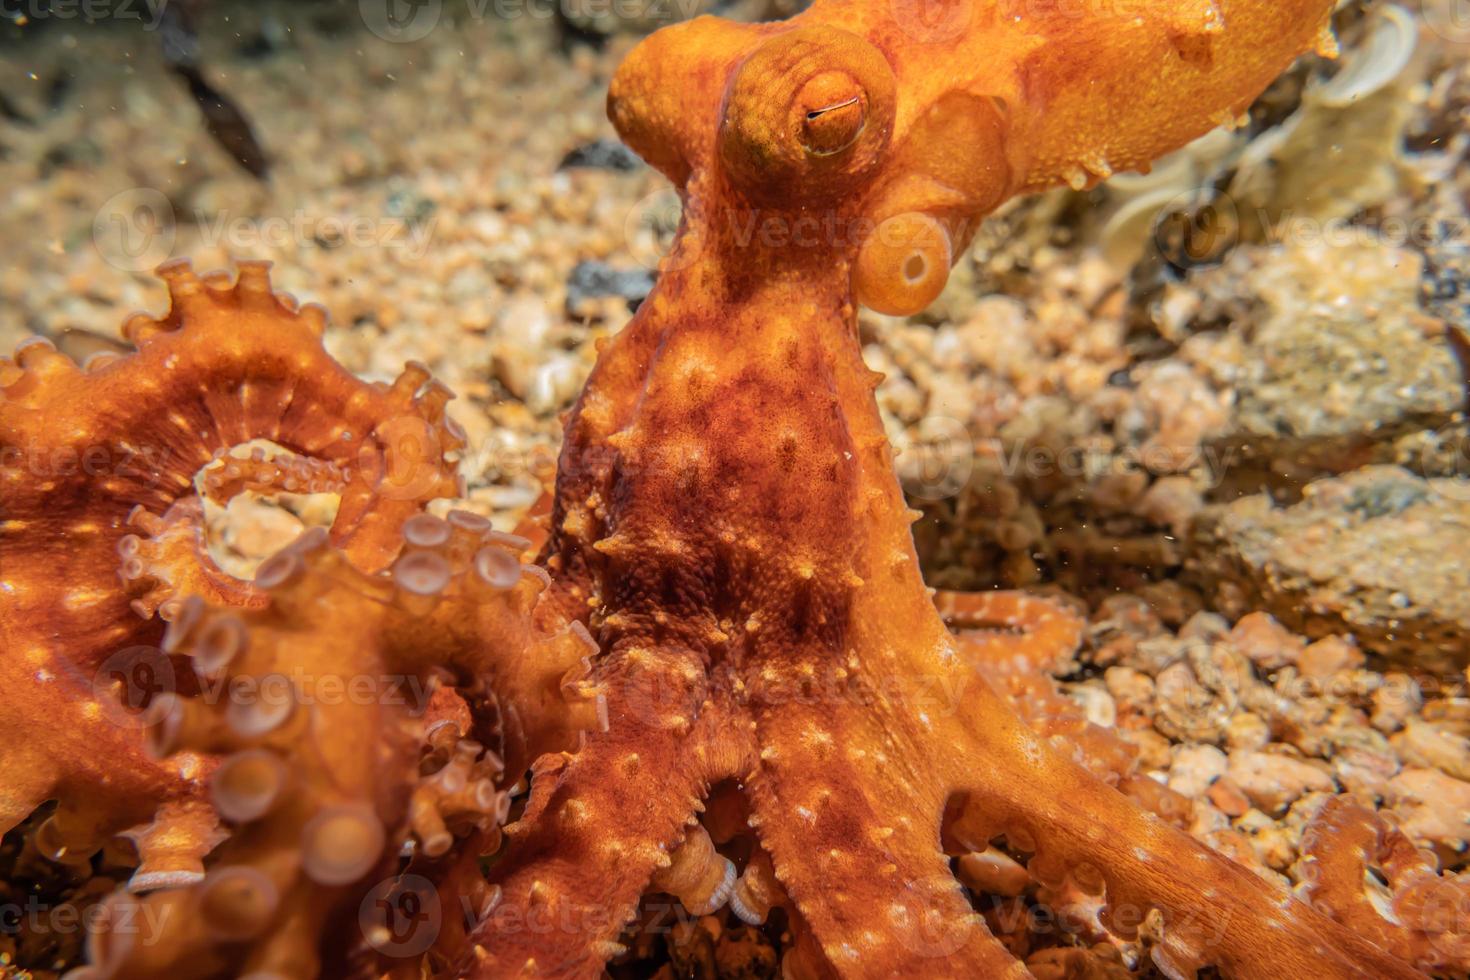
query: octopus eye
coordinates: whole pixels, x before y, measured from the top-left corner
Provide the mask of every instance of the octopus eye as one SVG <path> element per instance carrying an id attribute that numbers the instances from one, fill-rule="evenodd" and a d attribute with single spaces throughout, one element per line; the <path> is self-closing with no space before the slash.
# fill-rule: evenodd
<path id="1" fill-rule="evenodd" d="M 882 221 L 860 248 L 853 272 L 853 289 L 857 301 L 877 312 L 897 316 L 911 315 L 924 309 L 937 297 L 947 281 L 953 256 L 951 238 L 941 223 L 931 216 L 916 212 L 906 212 Z"/>
<path id="2" fill-rule="evenodd" d="M 730 79 L 719 136 L 721 160 L 736 186 L 753 198 L 789 203 L 793 195 L 808 204 L 851 194 L 878 167 L 891 135 L 896 95 L 895 78 L 886 58 L 872 45 L 854 34 L 831 27 L 803 27 L 777 34 L 755 49 Z"/>

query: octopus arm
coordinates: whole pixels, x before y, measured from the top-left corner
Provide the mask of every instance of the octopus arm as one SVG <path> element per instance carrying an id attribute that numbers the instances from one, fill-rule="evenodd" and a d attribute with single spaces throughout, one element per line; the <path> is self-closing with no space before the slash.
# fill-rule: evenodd
<path id="1" fill-rule="evenodd" d="M 1348 795 L 1327 800 L 1307 827 L 1302 840 L 1301 891 L 1311 906 L 1432 975 L 1462 975 L 1470 970 L 1470 929 L 1466 929 L 1465 910 L 1470 907 L 1470 877 L 1463 873 L 1441 873 L 1433 853 L 1418 848 L 1406 834 Z"/>
<path id="2" fill-rule="evenodd" d="M 1124 170 L 1146 169 L 1151 161 L 1221 124 L 1234 124 L 1257 96 L 1301 54 L 1315 47 L 1325 53 L 1332 50 L 1328 21 L 1333 5 L 1323 0 L 1197 0 L 1181 3 L 1159 1 L 1139 4 L 1065 4 L 1026 27 L 1041 40 L 1017 65 L 1012 154 L 1020 159 L 1019 190 L 1032 191 L 1062 183 L 1085 186 Z"/>
<path id="3" fill-rule="evenodd" d="M 534 766 L 531 797 L 522 818 L 508 829 L 509 846 L 503 859 L 490 868 L 490 882 L 501 890 L 501 903 L 473 930 L 471 949 L 457 973 L 483 980 L 520 975 L 553 978 L 593 978 L 601 975 L 604 962 L 623 951 L 616 939 L 637 911 L 638 902 L 656 873 L 670 865 L 672 855 L 693 823 L 709 784 L 707 764 L 697 748 L 715 726 L 707 717 L 696 734 L 668 730 L 650 735 L 636 720 L 614 725 L 609 732 L 590 736 L 580 752 L 543 755 Z"/>
<path id="4" fill-rule="evenodd" d="M 492 743 L 508 772 L 520 774 L 540 755 L 574 748 L 580 732 L 607 729 L 607 697 L 591 674 L 599 647 L 579 621 L 563 619 L 548 593 L 543 569 L 521 561 L 529 549 L 527 539 L 494 531 L 486 519 L 461 511 L 451 511 L 447 520 L 420 514 L 405 524 L 406 548 L 392 572 L 401 583 L 426 592 L 418 601 L 434 607 L 424 618 L 398 619 L 385 624 L 386 642 L 415 670 L 434 665 L 460 680 L 494 727 Z M 444 595 L 463 591 L 476 601 L 439 602 Z"/>
<path id="5" fill-rule="evenodd" d="M 1023 977 L 1027 972 L 990 933 L 952 873 L 939 839 L 944 798 L 923 750 L 888 737 L 902 726 L 881 726 L 879 718 L 892 722 L 899 716 L 883 696 L 869 697 L 855 689 L 851 700 L 817 705 L 778 703 L 757 712 L 758 737 L 762 746 L 760 768 L 748 783 L 752 812 L 750 821 L 773 860 L 776 876 L 812 933 L 830 967 L 840 976 Z"/>
<path id="6" fill-rule="evenodd" d="M 53 860 L 86 860 L 114 831 L 150 822 L 160 804 L 196 795 L 200 761 L 194 757 L 161 762 L 143 750 L 136 720 L 101 701 L 91 682 L 66 666 L 51 672 L 26 663 L 23 655 L 0 656 L 0 685 L 7 693 L 0 700 L 0 727 L 9 732 L 25 732 L 25 737 L 7 739 L 0 756 L 5 776 L 0 791 L 0 834 L 11 830 L 48 799 L 58 799 L 58 808 L 37 831 L 37 846 Z M 203 872 L 199 862 L 214 844 L 212 836 L 183 833 L 174 841 L 176 857 L 190 851 L 195 875 Z"/>
<path id="7" fill-rule="evenodd" d="M 231 447 L 265 439 L 312 461 L 300 490 L 331 489 L 342 495 L 332 537 L 361 568 L 379 569 L 394 557 L 398 527 L 430 498 L 455 494 L 458 484 L 445 454 L 463 446 L 462 436 L 444 414 L 449 391 L 431 383 L 422 366 L 412 366 L 391 386 L 360 382 L 332 360 L 321 343 L 326 313 L 272 292 L 265 263 L 242 263 L 236 282 L 218 275 L 198 276 L 183 262 L 162 267 L 172 306 L 163 318 L 137 314 L 123 326 L 137 352 L 77 365 L 41 340 L 28 341 L 0 366 L 0 543 L 6 558 L 0 573 L 0 631 L 14 650 L 45 635 L 47 651 L 88 666 L 122 644 L 156 639 L 159 629 L 144 623 L 160 606 L 203 585 L 205 594 L 220 594 L 229 578 L 215 568 L 199 569 L 207 558 L 189 531 L 199 523 L 190 515 L 165 516 L 176 503 L 195 500 L 195 475 Z M 272 463 L 279 490 L 298 467 Z M 263 473 L 235 483 L 235 490 L 262 485 Z M 182 529 L 173 542 L 154 542 L 169 528 Z M 231 598 L 248 599 L 249 589 L 237 582 Z"/>
<path id="8" fill-rule="evenodd" d="M 353 566 L 320 529 L 308 532 L 262 566 L 258 579 L 266 601 L 254 609 L 215 608 L 191 597 L 171 624 L 164 643 L 191 667 L 201 689 L 197 695 L 165 695 L 160 723 L 149 731 L 150 747 L 159 756 L 190 749 L 219 758 L 209 784 L 212 804 L 233 830 L 202 879 L 140 898 L 114 896 L 112 904 L 138 906 L 118 918 L 125 923 L 140 914 L 161 924 L 149 943 L 137 943 L 126 928 L 104 928 L 90 947 L 91 968 L 109 977 L 344 974 L 343 960 L 359 952 L 353 943 L 323 945 L 336 916 L 391 906 L 398 857 L 407 845 L 424 873 L 438 877 L 440 902 L 484 908 L 487 897 L 476 879 L 433 865 L 458 844 L 474 855 L 493 849 L 510 805 L 502 746 L 468 738 L 465 702 L 486 696 L 478 666 L 496 655 L 512 661 L 550 642 L 528 624 L 542 583 L 519 566 L 515 545 L 477 516 L 453 511 L 447 520 L 421 514 L 404 525 L 400 557 L 389 571 L 370 575 Z M 361 918 L 367 941 L 396 956 L 393 933 Z M 507 713 L 540 710 L 509 695 L 500 700 Z M 360 906 L 373 886 L 385 900 Z M 487 548 L 505 561 L 486 562 Z"/>
<path id="9" fill-rule="evenodd" d="M 951 764 L 953 820 L 947 830 L 968 849 L 980 850 L 1003 835 L 1013 850 L 1031 853 L 1026 868 L 1045 887 L 1075 886 L 1104 899 L 1100 920 L 1115 935 L 1130 938 L 1152 909 L 1163 913 L 1164 933 L 1152 956 L 1169 976 L 1188 976 L 1205 965 L 1215 965 L 1233 978 L 1266 978 L 1293 973 L 1323 977 L 1416 977 L 1418 972 L 1358 935 L 1318 915 L 1285 891 L 1164 823 L 1050 748 L 1006 708 L 1001 698 L 986 683 L 969 687 L 965 704 L 948 722 L 943 744 L 967 745 L 963 758 L 985 760 L 980 765 Z"/>
<path id="10" fill-rule="evenodd" d="M 1003 672 L 1007 670 L 1041 671 L 1052 669 L 1072 656 L 1080 645 L 1085 624 L 1081 616 L 1057 604 L 1016 591 L 996 591 L 969 593 L 942 591 L 935 596 L 936 607 L 956 636 L 956 652 L 981 672 Z"/>

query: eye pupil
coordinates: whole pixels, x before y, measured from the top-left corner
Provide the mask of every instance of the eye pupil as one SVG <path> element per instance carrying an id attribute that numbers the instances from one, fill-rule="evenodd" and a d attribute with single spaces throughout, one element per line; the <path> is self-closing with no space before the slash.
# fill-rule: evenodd
<path id="1" fill-rule="evenodd" d="M 855 79 L 843 72 L 825 72 L 811 79 L 798 94 L 797 107 L 804 111 L 801 128 L 801 143 L 810 154 L 821 156 L 835 154 L 852 145 L 862 133 L 865 124 L 866 110 L 861 90 Z"/>
<path id="2" fill-rule="evenodd" d="M 843 109 L 858 103 L 861 100 L 855 95 L 848 100 L 836 104 L 812 110 L 807 113 L 807 120 L 814 120 L 827 113 Z"/>

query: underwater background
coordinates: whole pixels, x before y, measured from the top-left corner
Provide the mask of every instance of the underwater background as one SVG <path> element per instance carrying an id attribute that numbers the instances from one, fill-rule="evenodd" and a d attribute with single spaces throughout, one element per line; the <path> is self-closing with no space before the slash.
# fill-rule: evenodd
<path id="1" fill-rule="evenodd" d="M 1349 0 L 1334 15 L 1342 57 L 1303 56 L 1249 111 L 1142 173 L 1012 201 L 987 221 L 934 305 L 912 318 L 860 313 L 861 338 L 908 499 L 925 516 L 913 527 L 929 585 L 942 589 L 1026 588 L 1076 605 L 1090 620 L 1078 654 L 1049 668 L 1062 700 L 1037 699 L 1035 713 L 1079 716 L 1137 748 L 1139 770 L 1190 801 L 1178 824 L 1268 876 L 1296 885 L 1304 825 L 1328 793 L 1353 791 L 1456 873 L 1470 862 L 1470 472 L 1465 416 L 1470 358 L 1470 20 L 1449 0 L 1404 5 Z M 612 1 L 58 2 L 0 2 L 0 351 L 38 334 L 77 359 L 128 348 L 118 330 L 128 312 L 164 310 L 167 294 L 152 269 L 177 256 L 204 270 L 249 258 L 272 260 L 275 286 L 329 309 L 328 351 L 361 378 L 389 382 L 414 358 L 457 393 L 447 412 L 465 431 L 463 507 L 511 530 L 537 499 L 559 449 L 560 427 L 604 339 L 620 330 L 650 289 L 679 221 L 680 201 L 666 180 L 621 145 L 603 110 L 609 77 L 623 56 L 647 31 L 704 11 L 747 20 L 786 17 L 797 8 L 749 0 L 718 7 L 690 0 L 622 8 Z M 721 913 L 643 932 L 611 969 L 622 976 L 779 976 L 780 931 L 743 926 Z M 209 511 L 211 553 L 242 577 L 305 528 L 331 523 L 333 494 L 243 494 Z M 21 827 L 0 846 L 0 905 L 43 894 L 94 904 L 129 872 L 107 853 L 85 868 L 50 866 L 27 850 Z M 0 919 L 0 976 L 55 976 L 81 961 L 81 934 Z"/>

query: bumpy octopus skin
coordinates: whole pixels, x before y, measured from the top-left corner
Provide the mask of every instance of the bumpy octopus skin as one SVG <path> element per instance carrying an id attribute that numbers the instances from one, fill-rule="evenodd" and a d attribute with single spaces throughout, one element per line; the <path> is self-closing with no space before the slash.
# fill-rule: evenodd
<path id="1" fill-rule="evenodd" d="M 1141 809 L 1038 738 L 985 682 L 941 621 L 919 575 L 905 508 L 856 336 L 854 301 L 902 314 L 930 301 L 979 217 L 1013 194 L 1138 166 L 1239 112 L 1303 49 L 1329 46 L 1325 1 L 1078 5 L 1048 13 L 983 3 L 933 8 L 830 0 L 785 23 L 750 27 L 706 18 L 658 31 L 630 54 L 612 82 L 608 111 L 624 138 L 681 189 L 685 219 L 654 292 L 602 354 L 566 428 L 546 558 L 558 604 L 587 622 L 602 651 L 592 671 L 608 702 L 609 728 L 574 753 L 539 761 L 528 806 L 490 876 L 504 894 L 462 965 L 472 976 L 596 977 L 647 885 L 687 861 L 685 838 L 711 786 L 733 780 L 748 801 L 749 821 L 806 936 L 805 971 L 846 976 L 1018 976 L 1027 974 L 973 910 L 941 847 L 941 830 L 979 852 L 997 837 L 1030 854 L 1027 872 L 1050 887 L 1073 882 L 1101 898 L 1102 924 L 1128 936 L 1150 909 L 1166 922 L 1153 960 L 1171 976 L 1213 963 L 1229 976 L 1413 976 L 1414 970 Z"/>

